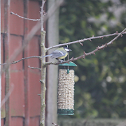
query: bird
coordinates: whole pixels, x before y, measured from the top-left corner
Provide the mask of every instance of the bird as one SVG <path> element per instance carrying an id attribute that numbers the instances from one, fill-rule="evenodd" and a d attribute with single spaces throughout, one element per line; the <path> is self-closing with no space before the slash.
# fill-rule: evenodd
<path id="1" fill-rule="evenodd" d="M 49 57 L 54 58 L 60 61 L 63 59 L 65 59 L 67 56 L 69 51 L 73 51 L 72 50 L 67 48 L 68 47 L 61 47 L 57 49 L 50 54 L 48 55 L 42 56 L 45 57 Z"/>

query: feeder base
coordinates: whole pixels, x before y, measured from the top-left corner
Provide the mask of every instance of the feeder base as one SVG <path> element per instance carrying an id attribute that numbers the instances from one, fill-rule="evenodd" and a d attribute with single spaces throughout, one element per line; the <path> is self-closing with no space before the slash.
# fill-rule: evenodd
<path id="1" fill-rule="evenodd" d="M 58 112 L 56 112 L 60 115 L 74 115 L 74 110 L 72 109 L 58 109 Z"/>

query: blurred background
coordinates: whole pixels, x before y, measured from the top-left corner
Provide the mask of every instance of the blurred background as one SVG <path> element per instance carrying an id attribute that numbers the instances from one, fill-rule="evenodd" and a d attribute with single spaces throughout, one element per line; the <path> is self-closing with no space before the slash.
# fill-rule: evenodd
<path id="1" fill-rule="evenodd" d="M 76 118 L 125 118 L 126 116 L 126 40 L 126 35 L 123 35 L 123 37 L 119 37 L 114 43 L 103 50 L 98 51 L 95 55 L 88 56 L 84 59 L 80 59 L 76 61 L 77 67 L 75 67 L 75 116 L 65 116 L 65 117 Z M 59 24 L 60 30 L 60 43 L 63 43 L 73 41 L 90 37 L 114 33 L 118 31 L 119 33 L 125 28 L 126 24 L 126 1 L 124 0 L 67 0 L 64 5 L 60 9 L 59 20 L 60 26 Z M 93 40 L 91 41 L 84 41 L 83 46 L 79 44 L 73 44 L 69 46 L 72 50 L 69 57 L 76 57 L 82 55 L 84 51 L 87 53 L 106 43 L 113 39 L 115 36 L 111 37 Z M 64 116 L 59 116 L 59 118 L 63 118 Z"/>

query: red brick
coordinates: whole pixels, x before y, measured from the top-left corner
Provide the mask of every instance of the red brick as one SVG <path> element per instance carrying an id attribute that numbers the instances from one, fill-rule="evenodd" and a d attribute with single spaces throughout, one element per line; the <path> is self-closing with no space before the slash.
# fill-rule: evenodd
<path id="1" fill-rule="evenodd" d="M 1 119 L 1 126 L 4 126 L 4 119 Z"/>
<path id="2" fill-rule="evenodd" d="M 28 17 L 32 19 L 40 19 L 40 8 L 39 1 L 28 1 Z M 30 31 L 37 23 L 37 21 L 28 21 L 28 31 Z M 40 35 L 40 28 L 39 30 L 36 34 L 36 35 Z M 33 9 L 34 8 L 36 9 Z"/>
<path id="3" fill-rule="evenodd" d="M 21 72 L 10 72 L 10 89 L 12 85 L 13 86 L 13 90 L 11 95 L 10 96 L 10 100 L 11 112 L 11 116 L 24 116 L 24 110 L 25 106 L 24 99 L 24 78 L 23 71 L 19 71 Z"/>
<path id="4" fill-rule="evenodd" d="M 19 17 L 12 14 L 10 14 L 10 23 L 9 21 L 10 25 L 10 34 L 23 35 L 24 29 L 24 19 L 20 18 Z M 22 7 L 24 7 L 23 3 L 24 5 L 23 0 L 11 0 L 10 5 L 10 12 L 12 12 L 16 13 L 21 16 L 24 16 L 24 8 Z"/>
<path id="5" fill-rule="evenodd" d="M 28 46 L 28 56 L 39 56 L 39 46 L 40 46 L 38 41 L 38 37 L 33 37 Z M 41 61 L 37 58 L 30 58 L 32 59 L 28 59 L 28 65 L 32 67 L 39 67 L 39 61 Z"/>
<path id="6" fill-rule="evenodd" d="M 30 110 L 30 117 L 34 117 L 35 116 L 40 115 L 40 96 L 37 94 L 40 94 L 41 89 L 41 85 L 39 81 L 40 81 L 40 76 L 39 72 L 35 73 L 30 72 L 33 70 L 29 69 L 29 76 L 28 80 L 29 84 L 29 97 L 30 101 L 29 99 L 30 104 L 29 102 L 30 107 L 29 112 Z"/>
<path id="7" fill-rule="evenodd" d="M 31 122 L 30 126 L 39 126 L 40 121 L 39 123 L 39 117 L 33 117 L 35 118 L 30 118 L 30 124 Z"/>
<path id="8" fill-rule="evenodd" d="M 9 53 L 10 57 L 14 55 L 15 55 L 15 51 L 17 51 L 20 47 L 21 49 L 22 43 L 22 38 L 18 36 L 10 35 L 10 39 L 9 48 Z M 11 67 L 11 70 L 22 70 L 23 63 L 22 65 L 23 62 L 21 61 L 15 64 L 13 64 L 9 67 Z M 20 55 L 14 60 L 16 61 L 22 59 L 22 53 L 20 53 Z"/>
<path id="9" fill-rule="evenodd" d="M 11 120 L 11 126 L 23 126 L 23 118 L 19 117 L 12 117 Z"/>

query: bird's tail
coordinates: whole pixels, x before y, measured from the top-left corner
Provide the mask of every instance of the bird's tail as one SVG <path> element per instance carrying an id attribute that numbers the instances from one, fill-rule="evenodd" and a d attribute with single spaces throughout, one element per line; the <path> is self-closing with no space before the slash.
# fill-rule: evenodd
<path id="1" fill-rule="evenodd" d="M 51 56 L 51 54 L 43 56 L 42 57 L 42 58 Z"/>

